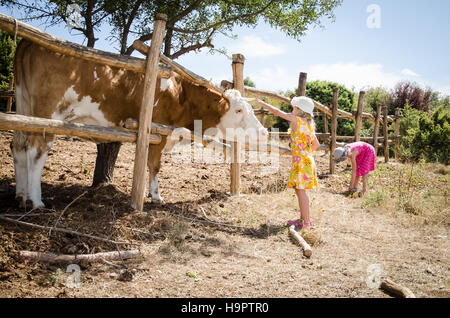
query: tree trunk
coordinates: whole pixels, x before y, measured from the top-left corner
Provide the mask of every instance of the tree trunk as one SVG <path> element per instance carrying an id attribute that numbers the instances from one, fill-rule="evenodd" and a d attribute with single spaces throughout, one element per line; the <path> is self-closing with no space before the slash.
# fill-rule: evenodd
<path id="1" fill-rule="evenodd" d="M 97 144 L 97 155 L 92 186 L 94 187 L 100 184 L 105 183 L 112 183 L 115 164 L 121 146 L 121 142 L 115 142 L 111 143 L 107 143 Z"/>

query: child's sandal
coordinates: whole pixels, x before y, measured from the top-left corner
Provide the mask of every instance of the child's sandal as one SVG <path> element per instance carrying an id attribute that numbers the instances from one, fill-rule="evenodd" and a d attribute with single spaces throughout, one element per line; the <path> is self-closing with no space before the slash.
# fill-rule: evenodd
<path id="1" fill-rule="evenodd" d="M 302 229 L 303 225 L 302 220 L 298 219 L 294 220 L 289 220 L 287 223 L 288 227 L 292 227 L 290 226 L 294 225 L 296 230 Z"/>

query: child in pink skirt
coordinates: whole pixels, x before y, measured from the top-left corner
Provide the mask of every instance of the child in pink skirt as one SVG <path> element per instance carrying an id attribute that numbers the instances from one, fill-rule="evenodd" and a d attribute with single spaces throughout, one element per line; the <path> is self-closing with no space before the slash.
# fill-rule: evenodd
<path id="1" fill-rule="evenodd" d="M 345 145 L 344 147 L 336 148 L 333 154 L 333 158 L 336 163 L 342 162 L 347 158 L 351 161 L 352 169 L 352 175 L 349 187 L 349 192 L 356 192 L 360 177 L 362 177 L 363 188 L 361 194 L 362 196 L 367 190 L 368 174 L 375 169 L 376 154 L 373 146 L 367 143 L 363 142 L 356 142 Z"/>

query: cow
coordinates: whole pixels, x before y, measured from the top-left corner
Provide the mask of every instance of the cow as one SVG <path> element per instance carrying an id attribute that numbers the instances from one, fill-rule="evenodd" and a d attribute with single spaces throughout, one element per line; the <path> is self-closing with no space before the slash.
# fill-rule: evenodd
<path id="1" fill-rule="evenodd" d="M 50 51 L 30 41 L 22 40 L 17 48 L 15 58 L 16 109 L 18 114 L 114 128 L 121 127 L 126 120 L 138 120 L 139 116 L 144 86 L 144 74 L 109 66 L 64 55 Z M 255 130 L 256 141 L 266 141 L 268 133 L 255 116 L 252 108 L 236 90 L 228 90 L 223 93 L 191 82 L 174 73 L 167 79 L 158 79 L 156 87 L 154 108 L 152 120 L 157 123 L 185 128 L 190 130 L 194 130 L 194 121 L 202 120 L 202 131 L 215 128 L 224 136 L 234 137 L 226 132 L 240 128 L 245 131 Z M 14 161 L 16 188 L 16 199 L 23 205 L 31 199 L 33 209 L 44 207 L 41 196 L 41 177 L 48 151 L 52 146 L 56 136 L 49 134 L 27 133 L 16 130 L 11 145 Z M 157 145 L 150 145 L 148 159 L 150 196 L 154 202 L 163 202 L 159 192 L 158 176 L 162 152 L 167 140 L 167 136 L 162 136 L 162 142 Z"/>

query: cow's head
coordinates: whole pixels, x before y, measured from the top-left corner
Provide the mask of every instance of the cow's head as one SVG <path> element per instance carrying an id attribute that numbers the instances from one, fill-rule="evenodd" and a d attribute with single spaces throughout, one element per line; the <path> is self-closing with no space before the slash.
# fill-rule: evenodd
<path id="1" fill-rule="evenodd" d="M 237 137 L 243 137 L 243 135 L 247 136 L 250 142 L 267 142 L 268 133 L 267 129 L 258 121 L 250 104 L 243 98 L 238 90 L 232 89 L 224 91 L 224 96 L 229 102 L 230 106 L 228 110 L 221 118 L 217 127 L 222 135 L 222 138 L 230 141 Z"/>

